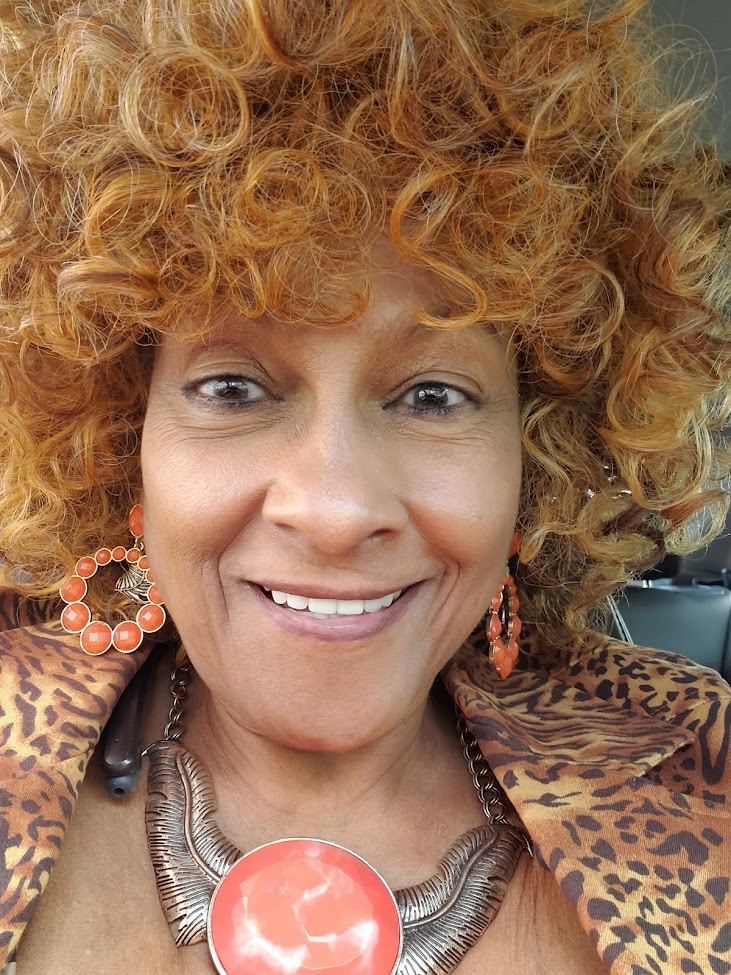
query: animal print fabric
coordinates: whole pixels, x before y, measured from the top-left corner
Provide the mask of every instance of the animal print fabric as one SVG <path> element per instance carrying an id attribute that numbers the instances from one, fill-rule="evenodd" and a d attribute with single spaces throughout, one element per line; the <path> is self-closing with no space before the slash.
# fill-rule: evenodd
<path id="1" fill-rule="evenodd" d="M 517 671 L 501 682 L 486 664 L 484 631 L 477 629 L 444 672 L 444 680 L 531 836 L 538 860 L 556 876 L 611 975 L 726 975 L 731 972 L 731 791 L 729 787 L 729 744 L 731 740 L 731 691 L 717 674 L 674 655 L 627 646 L 591 633 L 582 647 L 567 650 L 560 665 L 543 666 L 529 636 Z M 0 590 L 0 821 L 0 972 L 8 964 L 54 864 L 91 754 L 117 700 L 148 652 L 88 657 L 52 618 L 59 609 L 52 603 L 26 603 Z"/>
<path id="2" fill-rule="evenodd" d="M 727 975 L 731 970 L 731 690 L 718 674 L 673 654 L 634 647 L 591 633 L 589 645 L 566 652 L 561 665 L 546 669 L 537 663 L 500 682 L 485 662 L 485 636 L 476 630 L 449 667 L 444 680 L 533 841 L 536 858 L 555 875 L 611 975 Z"/>
<path id="3" fill-rule="evenodd" d="M 89 657 L 80 650 L 78 638 L 65 633 L 57 621 L 61 609 L 54 601 L 28 602 L 5 590 L 0 590 L 0 973 L 14 971 L 8 963 L 45 887 L 63 839 L 90 758 L 115 703 L 150 651 Z"/>

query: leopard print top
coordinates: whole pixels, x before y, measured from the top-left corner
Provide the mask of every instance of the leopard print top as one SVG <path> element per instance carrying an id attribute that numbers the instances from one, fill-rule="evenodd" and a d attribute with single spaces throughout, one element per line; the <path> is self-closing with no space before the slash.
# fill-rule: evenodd
<path id="1" fill-rule="evenodd" d="M 477 629 L 444 672 L 444 680 L 531 837 L 538 861 L 556 876 L 610 975 L 728 975 L 731 971 L 731 691 L 719 675 L 675 655 L 620 644 L 596 633 L 562 655 L 560 665 L 542 666 L 536 641 L 524 637 L 521 667 L 503 682 L 486 666 L 484 632 Z M 0 589 L 0 971 L 13 971 L 12 956 L 53 867 L 90 758 L 114 704 L 150 651 L 87 657 L 53 619 L 59 608 L 52 603 L 30 603 Z"/>
<path id="2" fill-rule="evenodd" d="M 484 636 L 476 632 L 455 658 L 446 675 L 447 684 L 532 839 L 536 856 L 556 877 L 611 975 L 727 975 L 731 970 L 731 690 L 717 673 L 673 654 L 630 646 L 593 633 L 586 646 L 567 651 L 560 666 L 523 669 L 501 683 L 486 665 Z M 522 640 L 528 661 L 538 656 Z"/>

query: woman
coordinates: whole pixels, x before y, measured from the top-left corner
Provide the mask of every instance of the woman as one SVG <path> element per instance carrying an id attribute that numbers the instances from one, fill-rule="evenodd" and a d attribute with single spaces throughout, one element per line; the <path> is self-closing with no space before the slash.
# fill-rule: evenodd
<path id="1" fill-rule="evenodd" d="M 186 0 L 60 3 L 44 7 L 3 4 L 2 197 L 3 558 L 7 567 L 2 640 L 2 964 L 19 975 L 115 972 L 329 973 L 717 973 L 731 971 L 728 687 L 715 675 L 674 656 L 618 644 L 588 628 L 603 597 L 665 554 L 699 545 L 698 512 L 711 512 L 709 538 L 722 522 L 725 495 L 706 486 L 727 473 L 718 433 L 730 409 L 724 169 L 711 150 L 685 139 L 693 106 L 664 96 L 635 1 L 587 13 L 580 2 L 234 2 L 197 5 Z M 150 694 L 141 733 L 150 767 L 150 785 L 118 803 L 105 792 L 99 736 L 124 688 L 147 659 Z M 138 734 L 126 718 L 106 735 L 108 749 Z"/>

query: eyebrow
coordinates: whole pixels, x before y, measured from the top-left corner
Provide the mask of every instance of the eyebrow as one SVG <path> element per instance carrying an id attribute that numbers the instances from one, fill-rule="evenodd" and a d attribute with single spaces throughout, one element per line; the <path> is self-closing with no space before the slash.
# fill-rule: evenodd
<path id="1" fill-rule="evenodd" d="M 453 306 L 442 304 L 432 309 L 425 307 L 406 309 L 391 317 L 381 328 L 384 344 L 412 345 L 427 346 L 434 337 L 443 340 L 450 336 L 454 343 L 460 334 L 471 340 L 477 339 L 478 335 L 493 339 L 497 337 L 497 330 L 491 322 L 465 328 L 444 327 L 440 328 L 417 321 L 416 316 L 421 310 L 436 318 L 448 318 L 455 310 Z M 239 323 L 230 320 L 224 323 L 221 330 L 215 338 L 211 333 L 195 342 L 195 351 L 218 349 L 227 349 L 233 352 L 241 352 L 251 355 L 251 348 L 237 336 L 231 335 L 231 331 L 236 329 Z M 246 319 L 245 323 L 254 323 L 255 319 Z"/>

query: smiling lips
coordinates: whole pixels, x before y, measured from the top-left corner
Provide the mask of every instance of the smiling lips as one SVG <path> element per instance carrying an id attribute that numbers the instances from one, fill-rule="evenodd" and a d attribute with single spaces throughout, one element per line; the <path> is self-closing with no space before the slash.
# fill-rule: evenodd
<path id="1" fill-rule="evenodd" d="M 335 618 L 343 616 L 357 616 L 366 613 L 374 613 L 389 606 L 400 597 L 404 590 L 398 590 L 381 597 L 370 599 L 345 599 L 309 597 L 299 594 L 290 593 L 262 586 L 263 592 L 277 604 L 299 611 L 306 615 L 320 619 L 327 618 Z"/>

